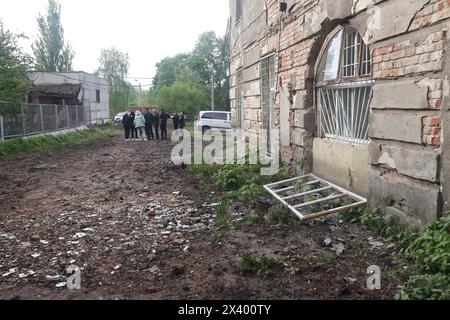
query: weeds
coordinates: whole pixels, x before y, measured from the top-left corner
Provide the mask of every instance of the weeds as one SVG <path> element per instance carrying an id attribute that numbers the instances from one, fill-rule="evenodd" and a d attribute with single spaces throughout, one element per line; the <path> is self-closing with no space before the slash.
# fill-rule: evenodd
<path id="1" fill-rule="evenodd" d="M 46 136 L 23 139 L 19 138 L 10 140 L 0 143 L 0 158 L 2 158 L 13 155 L 28 154 L 32 153 L 53 151 L 68 145 L 80 145 L 94 140 L 118 135 L 120 131 L 108 127 L 72 132 L 67 134 L 54 136 L 50 135 Z"/>
<path id="2" fill-rule="evenodd" d="M 275 273 L 284 269 L 287 265 L 286 260 L 279 259 L 271 257 L 265 256 L 254 256 L 248 255 L 240 259 L 236 264 L 237 269 L 243 274 L 248 275 L 269 275 Z"/>
<path id="3" fill-rule="evenodd" d="M 380 214 L 376 214 L 368 210 L 363 210 L 359 209 L 350 211 L 341 215 L 341 218 L 345 221 L 349 221 L 353 219 L 358 219 L 364 224 L 374 231 L 385 237 L 388 241 L 395 242 L 400 250 L 400 257 L 405 259 L 413 263 L 417 266 L 417 270 L 397 270 L 393 275 L 405 279 L 406 283 L 396 297 L 396 299 L 407 300 L 431 300 L 450 299 L 450 278 L 449 274 L 450 268 L 450 217 L 446 217 L 441 219 L 430 226 L 424 231 L 420 233 L 410 230 L 392 221 L 388 221 Z"/>
<path id="4" fill-rule="evenodd" d="M 269 209 L 269 211 L 267 215 L 267 219 L 269 223 L 277 225 L 290 225 L 297 226 L 301 224 L 301 222 L 299 218 L 294 215 L 282 205 L 276 205 Z"/>
<path id="5" fill-rule="evenodd" d="M 433 275 L 419 275 L 411 277 L 406 283 L 401 290 L 395 297 L 398 300 L 450 300 L 450 276 L 443 274 L 437 274 Z"/>

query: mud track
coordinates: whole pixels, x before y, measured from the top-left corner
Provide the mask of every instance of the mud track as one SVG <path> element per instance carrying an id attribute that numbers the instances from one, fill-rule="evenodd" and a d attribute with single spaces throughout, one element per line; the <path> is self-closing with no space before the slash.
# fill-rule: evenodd
<path id="1" fill-rule="evenodd" d="M 241 227 L 227 233 L 221 245 L 211 245 L 209 239 L 214 231 L 214 194 L 205 193 L 190 174 L 170 162 L 172 144 L 165 142 L 126 142 L 116 136 L 80 146 L 66 148 L 56 153 L 12 158 L 0 162 L 0 298 L 5 299 L 392 299 L 398 284 L 388 273 L 398 266 L 393 250 L 379 246 L 382 241 L 358 224 L 348 224 L 332 219 L 313 224 L 296 227 L 271 226 L 263 222 Z M 294 262 L 286 269 L 269 276 L 240 274 L 235 266 L 237 259 L 248 254 L 262 254 L 277 257 L 290 257 Z M 367 268 L 372 265 L 380 266 L 383 273 L 382 291 L 369 291 L 366 286 Z M 67 276 L 66 267 L 73 265 L 81 267 L 82 290 L 70 290 L 63 286 Z M 323 244 L 325 239 L 330 239 L 335 244 L 343 244 L 344 252 L 338 255 Z"/>

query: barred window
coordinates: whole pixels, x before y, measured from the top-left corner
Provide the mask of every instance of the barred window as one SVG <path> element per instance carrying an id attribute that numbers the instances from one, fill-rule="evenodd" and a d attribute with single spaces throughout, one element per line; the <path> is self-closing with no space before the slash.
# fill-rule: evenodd
<path id="1" fill-rule="evenodd" d="M 373 81 L 371 77 L 372 69 L 371 65 L 372 61 L 370 49 L 364 42 L 361 36 L 355 29 L 348 27 L 339 27 L 329 36 L 329 40 L 325 43 L 317 70 L 316 82 L 318 134 L 321 138 L 339 141 L 347 143 L 362 145 L 369 143 L 369 120 Z"/>

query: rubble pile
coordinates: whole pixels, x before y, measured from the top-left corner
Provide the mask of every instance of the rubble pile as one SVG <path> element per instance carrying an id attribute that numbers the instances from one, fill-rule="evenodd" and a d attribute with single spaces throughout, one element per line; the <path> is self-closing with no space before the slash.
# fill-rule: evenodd
<path id="1" fill-rule="evenodd" d="M 189 251 L 191 242 L 198 233 L 206 233 L 212 226 L 216 217 L 213 212 L 213 205 L 208 203 L 200 204 L 187 198 L 179 191 L 170 193 L 151 195 L 144 193 L 137 196 L 122 207 L 111 211 L 97 205 L 91 199 L 80 205 L 79 209 L 51 214 L 41 215 L 24 223 L 20 228 L 16 225 L 17 221 L 10 220 L 2 223 L 1 230 L 11 230 L 11 232 L 0 233 L 0 281 L 8 287 L 33 283 L 41 286 L 63 288 L 67 277 L 66 269 L 73 264 L 80 267 L 85 285 L 92 276 L 93 285 L 101 285 L 102 281 L 111 281 L 111 277 L 117 276 L 123 272 L 145 272 L 161 276 L 160 268 L 152 263 L 158 255 L 162 255 L 168 251 L 177 251 L 181 254 Z M 62 203 L 69 199 L 61 199 Z"/>

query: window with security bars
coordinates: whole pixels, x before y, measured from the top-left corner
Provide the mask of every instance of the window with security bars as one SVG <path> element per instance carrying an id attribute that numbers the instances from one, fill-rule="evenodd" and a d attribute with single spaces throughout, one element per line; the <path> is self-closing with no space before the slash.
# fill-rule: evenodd
<path id="1" fill-rule="evenodd" d="M 369 143 L 369 121 L 373 82 L 371 77 L 372 71 L 372 62 L 370 49 L 364 42 L 361 36 L 355 29 L 348 27 L 339 27 L 330 36 L 323 49 L 316 77 L 318 133 L 321 138 L 362 145 Z"/>
<path id="2" fill-rule="evenodd" d="M 237 128 L 242 129 L 243 129 L 244 119 L 244 97 L 243 76 L 243 71 L 241 70 L 242 71 L 238 71 L 237 77 L 236 96 L 236 120 Z"/>
<path id="3" fill-rule="evenodd" d="M 271 131 L 274 127 L 274 122 L 276 81 L 276 56 L 277 55 L 273 54 L 265 57 L 261 60 L 261 67 L 260 71 L 261 75 L 261 95 L 262 115 L 263 129 L 267 131 L 267 144 L 268 150 L 270 150 L 271 144 Z"/>

